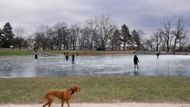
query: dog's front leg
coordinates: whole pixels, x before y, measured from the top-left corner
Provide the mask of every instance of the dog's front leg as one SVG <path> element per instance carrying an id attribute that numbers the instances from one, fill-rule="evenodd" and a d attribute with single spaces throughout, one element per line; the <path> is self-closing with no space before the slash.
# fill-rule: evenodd
<path id="1" fill-rule="evenodd" d="M 68 107 L 70 107 L 70 103 L 69 100 L 66 100 Z"/>
<path id="2" fill-rule="evenodd" d="M 64 103 L 64 100 L 62 100 L 61 105 L 61 107 L 63 107 Z"/>

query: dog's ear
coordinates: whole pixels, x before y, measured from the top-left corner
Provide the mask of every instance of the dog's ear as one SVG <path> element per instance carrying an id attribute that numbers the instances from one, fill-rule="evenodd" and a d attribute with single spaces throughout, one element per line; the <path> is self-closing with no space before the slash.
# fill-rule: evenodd
<path id="1" fill-rule="evenodd" d="M 73 87 L 69 87 L 69 90 L 73 90 Z"/>
<path id="2" fill-rule="evenodd" d="M 80 87 L 76 85 L 75 86 L 74 85 L 72 89 L 76 92 L 80 92 Z"/>
<path id="3" fill-rule="evenodd" d="M 78 86 L 76 86 L 76 91 L 79 92 L 80 92 L 80 87 Z"/>

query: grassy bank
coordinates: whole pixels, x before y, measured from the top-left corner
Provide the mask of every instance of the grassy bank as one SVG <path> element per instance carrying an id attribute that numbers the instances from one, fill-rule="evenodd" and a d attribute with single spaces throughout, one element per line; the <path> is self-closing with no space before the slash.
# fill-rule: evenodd
<path id="1" fill-rule="evenodd" d="M 74 94 L 72 102 L 100 102 L 98 103 L 105 102 L 190 102 L 190 78 L 178 77 L 138 77 L 118 76 L 114 77 L 110 76 L 105 76 L 103 77 L 66 77 L 44 78 L 15 78 L 11 79 L 3 78 L 0 79 L 0 104 L 11 103 L 24 103 L 22 104 L 31 103 L 36 103 L 40 101 L 45 92 L 49 89 L 61 88 L 70 86 L 75 80 L 81 87 L 81 93 Z"/>
<path id="2" fill-rule="evenodd" d="M 41 52 L 41 54 L 45 53 L 46 55 L 46 53 L 51 55 L 52 54 L 59 54 L 63 55 L 63 54 L 68 52 L 71 56 L 72 53 L 76 53 L 80 56 L 89 55 L 100 55 L 115 54 L 127 54 L 132 52 L 128 51 L 91 51 L 85 50 L 81 51 L 79 50 L 75 51 L 69 50 L 60 50 L 62 51 L 56 50 L 47 50 L 43 52 L 41 51 L 39 51 L 39 55 Z M 32 50 L 27 49 L 23 49 L 19 50 L 18 48 L 13 49 L 7 48 L 0 48 L 0 56 L 11 56 L 15 55 L 19 56 L 18 55 L 22 56 L 27 55 L 31 55 L 33 54 Z"/>
<path id="3" fill-rule="evenodd" d="M 90 56 L 103 55 L 112 55 L 125 54 L 123 55 L 129 54 L 133 54 L 134 51 L 113 51 L 109 50 L 105 51 L 85 50 L 75 50 L 77 51 L 69 50 L 47 50 L 43 51 L 41 50 L 37 52 L 42 55 L 44 54 L 47 55 L 53 55 L 58 54 L 63 55 L 63 54 L 68 52 L 70 56 L 71 55 L 74 53 L 80 56 L 85 56 L 92 55 Z M 13 49 L 7 48 L 0 48 L 0 56 L 12 56 L 17 55 L 18 57 L 18 55 L 22 56 L 27 55 L 33 55 L 33 51 L 32 49 L 28 50 L 30 49 L 23 49 L 23 47 L 20 51 L 18 48 Z M 136 53 L 140 54 L 155 55 L 156 52 L 146 51 L 140 51 Z M 190 53 L 184 52 L 176 52 L 176 55 L 190 55 Z M 170 52 L 171 53 L 162 52 L 161 54 L 167 55 L 174 54 Z"/>
<path id="4" fill-rule="evenodd" d="M 89 50 L 85 51 L 83 51 L 77 50 L 79 51 L 75 51 L 69 50 L 71 51 L 65 50 L 66 51 L 60 50 L 62 51 L 55 50 L 51 51 L 45 51 L 52 54 L 63 54 L 68 52 L 69 54 L 76 53 L 80 56 L 84 56 L 91 55 L 95 56 L 98 55 L 105 55 L 112 54 L 110 55 L 119 54 L 128 54 L 132 52 L 133 51 L 129 52 L 131 51 L 87 51 Z"/>
<path id="5" fill-rule="evenodd" d="M 19 56 L 28 55 L 32 55 L 33 54 L 32 51 L 33 50 L 23 49 L 20 50 L 16 48 L 15 49 L 1 48 L 0 49 L 0 56 L 11 56 L 15 55 Z"/>

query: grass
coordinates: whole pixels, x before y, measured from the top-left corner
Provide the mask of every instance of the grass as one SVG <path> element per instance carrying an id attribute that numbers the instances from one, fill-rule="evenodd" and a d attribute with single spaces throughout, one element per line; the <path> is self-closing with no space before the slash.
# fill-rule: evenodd
<path id="1" fill-rule="evenodd" d="M 190 78 L 184 77 L 139 77 L 133 76 L 135 77 L 123 76 L 116 76 L 84 77 L 80 77 L 56 77 L 52 78 L 48 77 L 40 78 L 0 78 L 0 104 L 14 103 L 19 104 L 38 103 L 48 89 L 57 89 L 66 87 L 70 86 L 76 81 L 81 88 L 81 92 L 73 95 L 72 102 L 76 102 L 80 103 L 85 102 L 96 102 L 100 103 L 111 102 L 179 102 L 177 103 L 186 102 L 190 102 Z"/>
<path id="2" fill-rule="evenodd" d="M 97 55 L 101 55 L 114 54 L 112 55 L 117 54 L 127 54 L 133 52 L 131 51 L 96 51 L 82 50 L 81 51 L 79 50 L 74 51 L 70 50 L 64 50 L 66 51 L 62 50 L 61 51 L 57 50 L 52 50 L 54 51 L 50 50 L 49 51 L 45 51 L 52 54 L 64 54 L 65 51 L 65 53 L 68 52 L 70 54 L 74 53 L 78 53 L 78 55 L 83 56 L 91 55 L 95 56 Z"/>
<path id="3" fill-rule="evenodd" d="M 100 55 L 115 54 L 127 54 L 131 52 L 129 51 L 96 51 L 82 50 L 83 51 L 78 50 L 74 51 L 70 50 L 60 50 L 62 51 L 56 50 L 48 50 L 44 51 L 47 52 L 51 54 L 64 54 L 64 52 L 69 52 L 70 56 L 72 53 L 79 53 L 77 54 L 81 56 L 88 55 Z M 16 56 L 20 55 L 19 56 L 29 55 L 33 55 L 33 54 L 32 50 L 26 49 L 27 48 L 23 49 L 23 47 L 20 51 L 18 48 L 13 49 L 7 48 L 0 48 L 0 56 L 11 56 L 18 55 Z M 40 50 L 39 54 L 41 52 Z"/>
<path id="4" fill-rule="evenodd" d="M 33 54 L 32 51 L 33 50 L 23 49 L 20 50 L 16 48 L 15 49 L 1 48 L 0 49 L 0 56 L 12 56 L 16 55 L 19 56 L 28 55 L 32 55 Z"/>

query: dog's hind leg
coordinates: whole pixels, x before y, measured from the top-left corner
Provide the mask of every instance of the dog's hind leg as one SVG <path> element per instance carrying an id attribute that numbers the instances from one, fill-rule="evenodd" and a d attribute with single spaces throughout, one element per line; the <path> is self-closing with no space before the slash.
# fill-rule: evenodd
<path id="1" fill-rule="evenodd" d="M 49 104 L 48 103 L 48 101 L 47 103 L 42 106 L 44 107 Z"/>
<path id="2" fill-rule="evenodd" d="M 47 100 L 48 100 L 46 104 L 43 105 L 43 107 L 47 106 L 48 104 L 48 107 L 51 107 L 51 105 L 53 101 L 53 97 L 49 96 L 48 95 Z"/>

